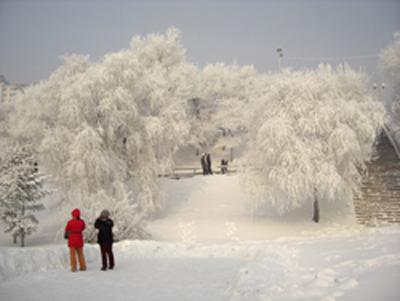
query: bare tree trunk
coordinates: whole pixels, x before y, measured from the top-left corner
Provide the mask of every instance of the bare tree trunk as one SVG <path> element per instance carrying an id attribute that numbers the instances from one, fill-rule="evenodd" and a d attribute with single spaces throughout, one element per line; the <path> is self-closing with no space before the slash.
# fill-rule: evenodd
<path id="1" fill-rule="evenodd" d="M 21 238 L 21 245 L 19 246 L 24 247 L 25 235 L 24 230 L 21 230 L 20 236 L 21 236 L 20 240 Z"/>
<path id="2" fill-rule="evenodd" d="M 21 228 L 20 229 L 20 238 L 21 242 L 20 246 L 23 247 L 24 247 L 25 233 L 25 229 Z M 24 203 L 21 210 L 21 218 L 22 220 L 25 216 L 25 201 Z"/>
<path id="3" fill-rule="evenodd" d="M 319 222 L 320 217 L 319 206 L 319 202 L 316 194 L 316 192 L 314 196 L 313 209 L 313 216 L 312 220 L 317 223 Z"/>

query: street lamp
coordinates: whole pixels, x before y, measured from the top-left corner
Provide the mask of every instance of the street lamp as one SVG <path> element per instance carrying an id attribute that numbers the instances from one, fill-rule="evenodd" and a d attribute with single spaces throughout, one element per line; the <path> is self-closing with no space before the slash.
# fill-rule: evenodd
<path id="1" fill-rule="evenodd" d="M 278 71 L 281 72 L 281 59 L 283 56 L 282 52 L 282 48 L 277 48 L 278 56 Z"/>
<path id="2" fill-rule="evenodd" d="M 373 85 L 374 91 L 375 89 L 378 93 L 378 99 L 381 100 L 381 93 L 383 89 L 384 91 L 385 87 L 385 83 L 383 83 L 382 82 L 381 87 L 378 88 L 377 84 L 375 82 Z"/>

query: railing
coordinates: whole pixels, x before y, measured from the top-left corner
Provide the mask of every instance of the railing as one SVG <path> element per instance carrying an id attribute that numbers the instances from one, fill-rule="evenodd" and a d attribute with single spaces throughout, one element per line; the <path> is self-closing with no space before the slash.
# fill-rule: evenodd
<path id="1" fill-rule="evenodd" d="M 393 137 L 393 135 L 391 131 L 387 126 L 386 123 L 383 128 L 389 140 L 394 148 L 396 153 L 399 159 L 400 157 L 400 153 L 399 146 L 397 142 Z"/>
<path id="2" fill-rule="evenodd" d="M 172 174 L 159 175 L 161 176 L 159 177 L 181 178 L 179 177 L 192 177 L 196 175 L 203 175 L 203 169 L 200 167 L 176 167 L 178 168 L 173 168 Z M 229 165 L 227 166 L 223 166 L 227 168 L 225 173 L 234 173 L 238 170 L 236 165 Z M 223 167 L 219 165 L 215 167 L 218 169 L 212 169 L 213 174 L 221 174 L 221 167 Z"/>

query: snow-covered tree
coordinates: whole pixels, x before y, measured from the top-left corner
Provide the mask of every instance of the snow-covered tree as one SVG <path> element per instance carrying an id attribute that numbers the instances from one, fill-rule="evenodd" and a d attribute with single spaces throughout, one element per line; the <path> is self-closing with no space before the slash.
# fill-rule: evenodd
<path id="1" fill-rule="evenodd" d="M 32 151 L 29 147 L 24 147 L 18 146 L 9 151 L 1 165 L 0 189 L 1 217 L 7 227 L 5 231 L 11 233 L 15 244 L 18 237 L 23 248 L 25 241 L 25 237 L 35 231 L 37 227 L 38 221 L 33 213 L 37 211 L 44 210 L 43 204 L 37 204 L 37 202 L 49 193 L 43 186 L 44 177 L 38 172 L 37 163 Z"/>
<path id="2" fill-rule="evenodd" d="M 191 125 L 191 133 L 188 138 L 187 145 L 189 146 L 193 146 L 199 149 L 210 146 L 215 141 L 217 134 L 217 128 L 213 122 L 213 118 L 215 111 L 215 107 L 213 103 L 208 99 L 198 97 L 194 97 L 188 101 L 188 117 L 190 121 Z"/>
<path id="3" fill-rule="evenodd" d="M 0 102 L 0 159 L 4 152 L 7 147 L 8 143 L 8 118 L 11 113 L 13 109 L 12 103 L 8 102 Z"/>
<path id="4" fill-rule="evenodd" d="M 263 87 L 259 85 L 261 76 L 257 74 L 252 66 L 245 66 L 241 68 L 235 63 L 231 66 L 227 66 L 221 62 L 214 65 L 207 65 L 198 76 L 198 89 L 201 99 L 205 99 L 214 106 L 211 123 L 214 129 L 218 128 L 222 130 L 222 134 L 220 139 L 217 143 L 218 147 L 231 148 L 236 146 L 241 143 L 242 136 L 236 134 L 244 132 L 243 115 L 247 108 L 251 105 L 252 101 L 261 92 Z"/>
<path id="5" fill-rule="evenodd" d="M 392 98 L 392 110 L 399 121 L 400 117 L 400 31 L 396 33 L 395 32 L 394 37 L 395 41 L 382 51 L 380 55 L 380 67 L 388 81 L 389 81 L 393 89 L 394 94 Z"/>
<path id="6" fill-rule="evenodd" d="M 46 167 L 58 183 L 58 201 L 68 210 L 78 206 L 89 224 L 93 222 L 102 209 L 109 209 L 115 221 L 115 233 L 118 238 L 137 237 L 145 235 L 140 226 L 141 218 L 152 214 L 162 207 L 162 194 L 159 187 L 158 175 L 171 167 L 173 154 L 185 142 L 191 128 L 187 116 L 187 102 L 194 96 L 196 68 L 186 62 L 184 51 L 180 43 L 180 31 L 171 27 L 165 36 L 156 34 L 144 38 L 137 36 L 132 39 L 130 48 L 106 55 L 97 63 L 91 63 L 89 57 L 76 55 L 64 57 L 64 63 L 48 80 L 26 90 L 16 103 L 16 112 L 10 120 L 11 131 L 16 140 L 31 141 L 42 153 Z M 85 233 L 87 240 L 94 241 L 96 232 L 90 226 Z"/>
<path id="7" fill-rule="evenodd" d="M 361 177 L 360 173 L 364 168 L 364 162 L 369 161 L 373 153 L 373 144 L 382 127 L 385 113 L 383 105 L 372 98 L 368 91 L 365 76 L 352 70 L 347 66 L 340 66 L 335 73 L 330 66 L 320 65 L 317 70 L 293 72 L 287 69 L 282 73 L 272 76 L 264 96 L 250 107 L 246 116 L 246 125 L 252 138 L 246 155 L 242 158 L 243 178 L 244 187 L 251 193 L 253 209 L 263 202 L 269 202 L 281 213 L 297 208 L 316 199 L 322 201 L 342 201 L 346 203 L 352 202 L 354 194 L 359 192 Z M 313 219 L 319 220 L 316 214 Z"/>

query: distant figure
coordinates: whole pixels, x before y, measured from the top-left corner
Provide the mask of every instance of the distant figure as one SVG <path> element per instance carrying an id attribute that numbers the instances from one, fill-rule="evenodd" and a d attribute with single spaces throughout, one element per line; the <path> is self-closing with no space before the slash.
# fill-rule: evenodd
<path id="1" fill-rule="evenodd" d="M 203 153 L 200 162 L 201 160 L 201 163 L 203 171 L 203 175 L 206 175 L 208 172 L 207 162 L 206 155 L 207 154 Z"/>
<path id="2" fill-rule="evenodd" d="M 227 161 L 223 159 L 221 161 L 221 173 L 224 174 L 228 171 L 227 170 L 228 161 Z"/>
<path id="3" fill-rule="evenodd" d="M 213 174 L 212 170 L 210 154 L 207 154 L 207 173 L 212 175 Z"/>
<path id="4" fill-rule="evenodd" d="M 100 246 L 101 253 L 102 259 L 102 266 L 101 270 L 106 272 L 107 268 L 107 256 L 108 258 L 108 264 L 109 262 L 108 268 L 112 270 L 114 267 L 114 257 L 112 249 L 113 237 L 112 228 L 114 224 L 113 221 L 109 218 L 110 214 L 108 210 L 103 210 L 100 215 L 97 219 L 95 223 L 95 228 L 99 229 L 98 236 L 98 242 Z"/>
<path id="5" fill-rule="evenodd" d="M 78 255 L 78 257 L 80 268 L 83 272 L 86 268 L 85 260 L 83 252 L 83 247 L 84 245 L 82 232 L 85 228 L 85 222 L 80 217 L 80 209 L 74 209 L 71 214 L 72 214 L 72 218 L 67 224 L 65 231 L 68 235 L 68 246 L 70 249 L 70 257 L 71 271 L 74 272 L 77 270 L 76 252 Z"/>

